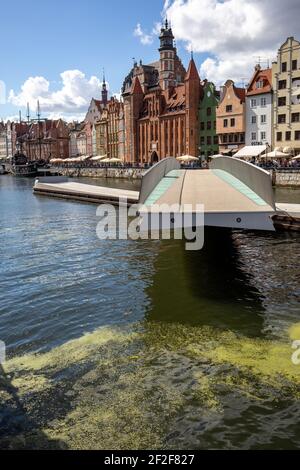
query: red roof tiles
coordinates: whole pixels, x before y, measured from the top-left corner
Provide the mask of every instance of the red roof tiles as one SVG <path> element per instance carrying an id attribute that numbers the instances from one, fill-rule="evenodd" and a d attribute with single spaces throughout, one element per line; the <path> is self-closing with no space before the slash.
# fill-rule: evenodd
<path id="1" fill-rule="evenodd" d="M 272 90 L 272 71 L 271 69 L 267 69 L 263 70 L 257 69 L 259 70 L 256 70 L 253 77 L 247 90 L 247 96 L 251 96 L 258 95 L 266 93 L 270 93 Z M 257 86 L 259 82 L 260 82 L 264 83 L 263 84 L 262 88 Z"/>

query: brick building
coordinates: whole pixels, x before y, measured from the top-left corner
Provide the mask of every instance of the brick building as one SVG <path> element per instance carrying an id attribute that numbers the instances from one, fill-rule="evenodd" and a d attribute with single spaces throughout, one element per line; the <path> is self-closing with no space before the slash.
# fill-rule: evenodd
<path id="1" fill-rule="evenodd" d="M 69 129 L 67 124 L 61 119 L 55 120 L 50 120 L 46 119 L 39 122 L 31 122 L 27 123 L 23 122 L 19 123 L 13 123 L 12 128 L 12 139 L 13 155 L 19 148 L 23 151 L 29 160 L 33 161 L 42 160 L 48 161 L 53 158 L 67 158 L 69 155 Z"/>
<path id="2" fill-rule="evenodd" d="M 123 103 L 113 97 L 108 102 L 102 111 L 101 118 L 95 123 L 96 137 L 96 149 L 97 155 L 103 156 L 105 155 L 109 158 L 117 158 L 124 159 L 124 114 Z"/>
<path id="3" fill-rule="evenodd" d="M 221 86 L 221 93 L 220 102 L 217 111 L 217 133 L 219 137 L 219 147 L 221 153 L 230 153 L 238 151 L 245 146 L 245 129 L 246 131 L 245 120 L 246 111 L 245 104 L 245 100 L 246 90 L 243 88 L 237 88 L 232 80 L 228 80 L 222 88 Z"/>
<path id="4" fill-rule="evenodd" d="M 122 91 L 124 102 L 125 140 L 125 161 L 133 163 L 154 163 L 166 157 L 171 156 L 177 157 L 186 154 L 199 156 L 199 118 L 198 113 L 200 99 L 202 95 L 202 88 L 199 75 L 193 58 L 191 59 L 187 73 L 177 54 L 172 31 L 167 20 L 160 34 L 160 61 L 149 65 L 145 65 L 136 63 L 124 82 Z"/>

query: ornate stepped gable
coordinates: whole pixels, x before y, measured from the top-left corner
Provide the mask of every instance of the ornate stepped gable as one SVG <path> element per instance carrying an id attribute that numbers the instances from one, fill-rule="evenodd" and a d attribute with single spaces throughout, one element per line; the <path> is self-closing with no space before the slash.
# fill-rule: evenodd
<path id="1" fill-rule="evenodd" d="M 198 152 L 198 141 L 199 137 L 198 126 L 198 109 L 202 87 L 200 83 L 200 78 L 194 60 L 191 59 L 187 73 L 178 56 L 173 34 L 167 21 L 161 30 L 160 39 L 160 61 L 147 65 L 135 63 L 133 68 L 125 79 L 122 90 L 123 94 L 126 137 L 125 157 L 128 162 L 148 163 L 157 161 L 168 156 L 178 156 L 188 153 L 196 156 Z"/>

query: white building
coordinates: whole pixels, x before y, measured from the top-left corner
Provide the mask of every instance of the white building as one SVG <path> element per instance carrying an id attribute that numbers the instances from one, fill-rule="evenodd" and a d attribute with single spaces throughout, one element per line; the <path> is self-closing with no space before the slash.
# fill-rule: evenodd
<path id="1" fill-rule="evenodd" d="M 9 120 L 5 125 L 2 121 L 2 123 L 0 123 L 0 159 L 5 159 L 8 157 L 12 157 L 12 126 Z"/>
<path id="2" fill-rule="evenodd" d="M 69 138 L 69 153 L 70 157 L 74 157 L 83 156 L 87 155 L 87 138 L 86 134 L 84 130 L 84 123 L 78 124 L 77 122 L 71 130 L 70 129 Z"/>
<path id="3" fill-rule="evenodd" d="M 255 68 L 255 72 L 247 89 L 246 98 L 246 146 L 257 145 L 268 145 L 271 147 L 273 144 L 273 133 L 272 129 L 273 121 L 273 102 L 272 79 L 272 70 L 268 69 L 262 70 L 258 64 Z"/>

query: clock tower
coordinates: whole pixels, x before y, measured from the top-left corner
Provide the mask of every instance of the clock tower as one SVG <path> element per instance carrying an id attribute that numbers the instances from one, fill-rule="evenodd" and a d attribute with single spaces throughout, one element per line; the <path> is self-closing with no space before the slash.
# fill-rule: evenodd
<path id="1" fill-rule="evenodd" d="M 176 73 L 175 66 L 177 55 L 177 51 L 174 42 L 174 38 L 172 30 L 169 24 L 167 18 L 165 23 L 161 30 L 160 38 L 160 46 L 159 50 L 160 54 L 160 72 L 159 77 L 160 85 L 163 90 L 167 90 L 168 88 L 176 85 Z"/>

